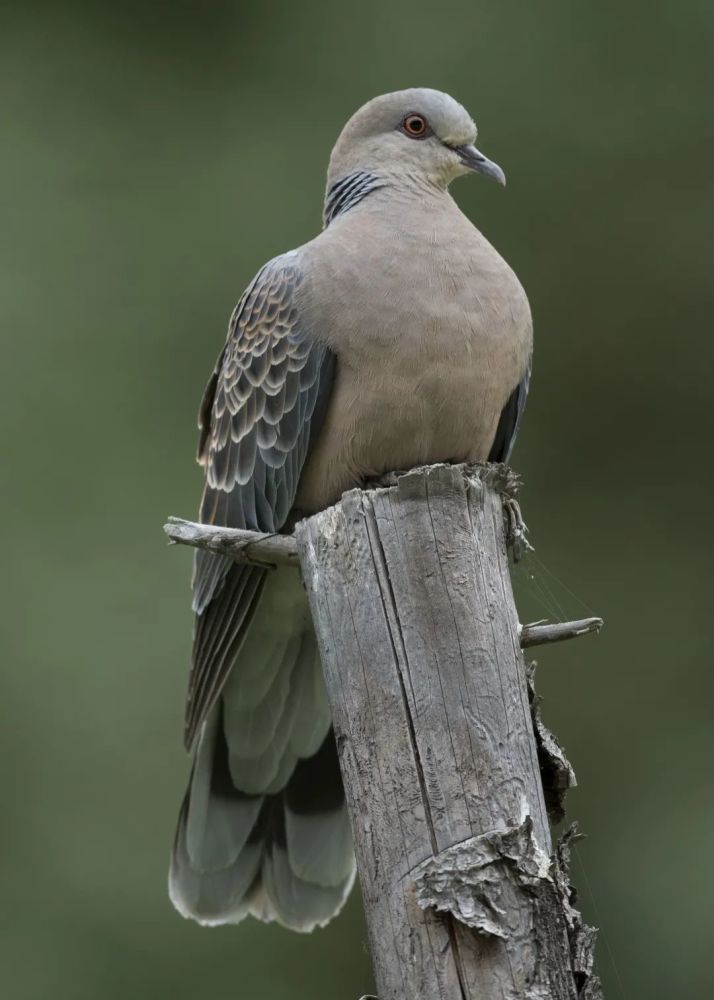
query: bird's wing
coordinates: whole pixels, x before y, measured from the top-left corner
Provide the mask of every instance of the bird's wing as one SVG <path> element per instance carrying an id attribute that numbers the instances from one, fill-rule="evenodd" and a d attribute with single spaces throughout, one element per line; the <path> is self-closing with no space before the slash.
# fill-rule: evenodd
<path id="1" fill-rule="evenodd" d="M 495 437 L 487 460 L 494 462 L 508 462 L 515 442 L 528 395 L 532 369 L 532 356 L 531 356 L 522 379 L 510 395 L 501 413 Z"/>
<path id="2" fill-rule="evenodd" d="M 325 346 L 307 334 L 301 325 L 296 293 L 303 281 L 298 253 L 293 251 L 267 263 L 246 291 L 231 317 L 227 340 L 206 389 L 200 408 L 198 460 L 207 474 L 199 518 L 206 523 L 270 532 L 282 529 L 293 504 L 302 468 L 324 415 L 332 381 L 334 357 Z M 235 564 L 232 560 L 199 549 L 194 560 L 193 603 L 197 614 L 186 707 L 185 738 L 189 746 L 224 684 L 261 591 L 265 570 Z"/>

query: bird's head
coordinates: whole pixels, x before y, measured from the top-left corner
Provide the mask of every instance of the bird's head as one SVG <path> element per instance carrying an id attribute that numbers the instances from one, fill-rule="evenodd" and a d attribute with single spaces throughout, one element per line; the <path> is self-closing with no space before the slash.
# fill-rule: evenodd
<path id="1" fill-rule="evenodd" d="M 426 88 L 413 88 L 376 97 L 358 110 L 345 125 L 332 152 L 328 174 L 328 186 L 353 171 L 366 171 L 383 176 L 413 178 L 444 188 L 456 177 L 472 171 L 483 174 L 505 186 L 505 175 L 499 166 L 481 154 L 475 145 L 477 129 L 468 112 L 456 101 L 445 93 Z"/>

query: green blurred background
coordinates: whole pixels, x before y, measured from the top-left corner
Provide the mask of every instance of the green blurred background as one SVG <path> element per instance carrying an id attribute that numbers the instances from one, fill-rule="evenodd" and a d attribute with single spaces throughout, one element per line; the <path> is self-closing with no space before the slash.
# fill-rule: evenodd
<path id="1" fill-rule="evenodd" d="M 418 84 L 446 89 L 467 105 L 481 126 L 480 146 L 508 172 L 508 190 L 472 178 L 455 186 L 457 200 L 517 269 L 534 305 L 537 345 L 534 385 L 514 464 L 525 476 L 523 502 L 538 557 L 516 575 L 523 619 L 598 612 L 608 620 L 602 636 L 540 653 L 539 674 L 547 721 L 563 741 L 580 777 L 568 809 L 590 836 L 578 849 L 573 872 L 587 917 L 602 928 L 598 957 L 609 1000 L 712 996 L 712 727 L 711 576 L 707 556 L 711 494 L 712 275 L 714 8 L 703 0 L 423 2 L 301 3 L 25 3 L 0 8 L 0 308 L 4 353 L 2 398 L 5 613 L 0 739 L 5 778 L 0 841 L 0 992 L 10 1000 L 356 998 L 372 985 L 358 894 L 339 921 L 307 938 L 255 923 L 206 931 L 175 915 L 164 892 L 168 852 L 188 765 L 181 748 L 181 714 L 190 638 L 188 551 L 167 549 L 160 530 L 166 514 L 194 515 L 201 482 L 194 458 L 196 408 L 235 300 L 266 258 L 309 239 L 319 228 L 324 172 L 331 145 L 348 114 L 376 93 Z"/>

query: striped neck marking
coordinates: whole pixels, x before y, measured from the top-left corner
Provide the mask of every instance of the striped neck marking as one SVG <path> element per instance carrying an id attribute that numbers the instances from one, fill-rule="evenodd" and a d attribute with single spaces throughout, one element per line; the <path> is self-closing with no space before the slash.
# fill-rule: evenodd
<path id="1" fill-rule="evenodd" d="M 384 186 L 377 176 L 365 171 L 357 171 L 349 174 L 334 183 L 329 189 L 326 195 L 323 216 L 324 227 L 326 227 L 338 216 L 345 213 L 358 204 L 370 193 L 376 189 Z"/>

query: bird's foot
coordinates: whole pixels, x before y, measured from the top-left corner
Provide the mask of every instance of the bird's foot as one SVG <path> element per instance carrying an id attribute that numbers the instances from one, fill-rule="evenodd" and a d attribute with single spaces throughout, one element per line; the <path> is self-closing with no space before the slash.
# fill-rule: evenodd
<path id="1" fill-rule="evenodd" d="M 398 485 L 399 477 L 405 474 L 405 471 L 392 471 L 369 477 L 365 481 L 365 488 L 369 489 L 390 488 Z M 360 1000 L 371 1000 L 370 996 L 365 998 L 360 998 Z"/>

